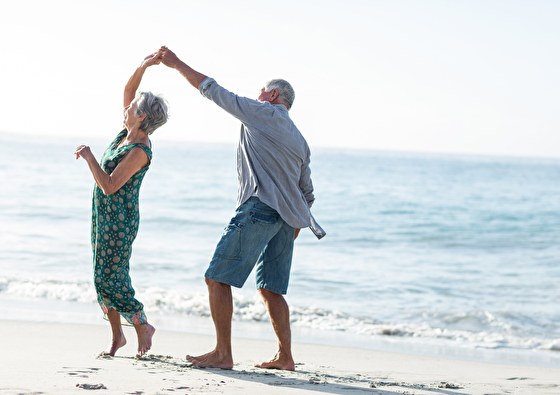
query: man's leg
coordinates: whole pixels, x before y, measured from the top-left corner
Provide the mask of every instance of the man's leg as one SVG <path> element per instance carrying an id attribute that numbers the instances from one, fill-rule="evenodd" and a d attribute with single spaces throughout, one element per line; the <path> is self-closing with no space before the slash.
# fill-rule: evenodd
<path id="1" fill-rule="evenodd" d="M 231 344 L 231 324 L 233 309 L 231 286 L 206 278 L 209 294 L 209 301 L 211 313 L 216 332 L 216 346 L 214 350 L 204 355 L 194 357 L 187 354 L 186 359 L 194 365 L 198 367 L 206 367 L 226 369 L 233 369 L 233 362 Z"/>
<path id="2" fill-rule="evenodd" d="M 197 357 L 187 356 L 187 360 L 200 367 L 215 367 L 225 369 L 232 369 L 233 361 L 231 346 L 231 333 L 233 306 L 231 285 L 241 288 L 253 269 L 261 253 L 269 241 L 277 232 L 281 225 L 279 214 L 273 209 L 259 201 L 256 197 L 252 197 L 236 209 L 236 213 L 224 231 L 215 251 L 205 276 L 209 292 L 210 308 L 216 332 L 216 346 L 214 350 L 208 353 Z"/>
<path id="3" fill-rule="evenodd" d="M 278 340 L 278 351 L 274 358 L 270 361 L 255 365 L 258 367 L 270 369 L 295 370 L 295 365 L 291 351 L 291 333 L 289 315 L 289 308 L 285 299 L 282 295 L 271 292 L 261 287 L 259 290 L 265 304 L 271 320 L 272 325 Z"/>

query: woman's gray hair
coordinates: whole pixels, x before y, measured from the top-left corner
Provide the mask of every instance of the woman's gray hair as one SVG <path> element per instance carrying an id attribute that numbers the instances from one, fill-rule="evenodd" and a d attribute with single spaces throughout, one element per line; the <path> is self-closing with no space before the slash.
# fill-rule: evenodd
<path id="1" fill-rule="evenodd" d="M 291 107 L 295 99 L 295 92 L 293 88 L 290 83 L 285 80 L 281 79 L 274 79 L 270 81 L 265 85 L 265 91 L 269 92 L 270 90 L 275 89 L 279 89 L 279 100 L 283 102 L 287 105 L 288 111 Z"/>
<path id="2" fill-rule="evenodd" d="M 167 122 L 168 118 L 168 106 L 166 100 L 150 92 L 139 92 L 138 108 L 135 115 L 147 114 L 139 128 L 150 135 L 158 128 Z"/>

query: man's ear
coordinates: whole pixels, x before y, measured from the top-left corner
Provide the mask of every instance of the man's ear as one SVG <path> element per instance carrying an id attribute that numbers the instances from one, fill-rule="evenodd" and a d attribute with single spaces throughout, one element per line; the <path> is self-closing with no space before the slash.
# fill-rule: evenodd
<path id="1" fill-rule="evenodd" d="M 272 101 L 276 100 L 279 96 L 279 90 L 277 88 L 273 88 L 271 92 L 271 95 Z"/>

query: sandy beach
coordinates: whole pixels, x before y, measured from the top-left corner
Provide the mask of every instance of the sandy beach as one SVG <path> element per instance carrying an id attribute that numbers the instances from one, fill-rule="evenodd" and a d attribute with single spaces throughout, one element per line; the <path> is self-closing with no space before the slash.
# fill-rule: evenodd
<path id="1" fill-rule="evenodd" d="M 169 331 L 157 331 L 152 351 L 142 359 L 135 359 L 135 337 L 132 328 L 124 328 L 129 342 L 115 358 L 97 358 L 97 354 L 108 341 L 107 328 L 101 325 L 91 325 L 14 321 L 2 321 L 0 328 L 4 354 L 0 371 L 0 394 L 74 394 L 94 391 L 113 394 L 310 394 L 316 393 L 339 394 L 558 394 L 560 390 L 560 368 L 549 368 L 515 365 L 505 365 L 410 355 L 388 352 L 294 343 L 297 366 L 295 372 L 270 371 L 254 368 L 254 364 L 270 357 L 275 348 L 274 342 L 234 338 L 235 365 L 233 370 L 207 369 L 192 368 L 184 359 L 186 353 L 198 354 L 208 351 L 213 346 L 213 338 L 209 336 Z"/>

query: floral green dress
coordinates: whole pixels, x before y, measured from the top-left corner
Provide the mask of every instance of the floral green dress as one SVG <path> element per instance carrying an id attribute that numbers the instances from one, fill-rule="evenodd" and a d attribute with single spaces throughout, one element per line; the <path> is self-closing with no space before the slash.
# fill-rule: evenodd
<path id="1" fill-rule="evenodd" d="M 148 163 L 128 180 L 118 191 L 111 195 L 105 195 L 96 184 L 93 195 L 91 239 L 93 252 L 94 282 L 97 293 L 98 302 L 106 316 L 110 309 L 115 309 L 131 324 L 143 324 L 147 322 L 143 309 L 143 304 L 136 299 L 129 272 L 129 262 L 132 251 L 132 244 L 137 234 L 139 223 L 139 191 L 143 178 L 151 163 L 152 153 L 150 148 L 142 144 L 134 144 L 117 148 L 120 143 L 127 133 L 126 129 L 120 132 L 104 153 L 100 162 L 101 167 L 106 173 L 111 174 L 118 164 L 133 148 L 138 147 L 142 148 L 148 157 Z"/>

